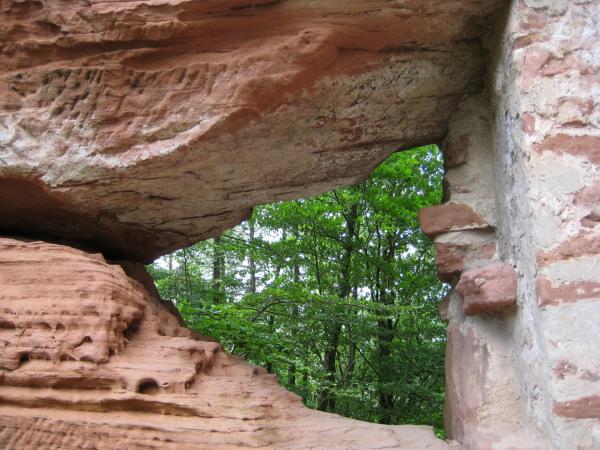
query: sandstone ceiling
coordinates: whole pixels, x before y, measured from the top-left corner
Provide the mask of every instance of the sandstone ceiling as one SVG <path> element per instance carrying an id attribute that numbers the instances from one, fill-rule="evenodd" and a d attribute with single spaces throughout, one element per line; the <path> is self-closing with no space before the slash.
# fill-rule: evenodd
<path id="1" fill-rule="evenodd" d="M 482 90 L 484 61 L 479 39 L 504 1 L 494 0 L 427 1 L 269 0 L 26 1 L 5 0 L 0 5 L 0 232 L 77 243 L 113 256 L 142 262 L 216 234 L 245 218 L 256 204 L 306 196 L 359 181 L 392 151 L 442 140 L 449 118 L 464 95 Z"/>

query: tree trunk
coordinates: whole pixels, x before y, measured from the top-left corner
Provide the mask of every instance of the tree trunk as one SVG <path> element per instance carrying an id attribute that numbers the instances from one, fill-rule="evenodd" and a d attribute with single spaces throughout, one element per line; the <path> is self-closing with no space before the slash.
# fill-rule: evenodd
<path id="1" fill-rule="evenodd" d="M 184 248 L 182 251 L 183 253 L 183 263 L 185 282 L 186 296 L 188 300 L 188 301 L 192 301 L 191 284 L 189 272 L 188 261 L 188 256 L 187 249 Z"/>
<path id="2" fill-rule="evenodd" d="M 268 329 L 271 334 L 273 332 L 274 324 L 274 319 L 273 315 L 269 315 L 268 318 Z M 267 361 L 265 366 L 266 370 L 270 373 L 273 373 L 273 363 L 270 359 L 269 361 Z"/>
<path id="3" fill-rule="evenodd" d="M 212 283 L 213 299 L 213 304 L 220 304 L 224 302 L 224 291 L 223 287 L 224 269 L 224 255 L 221 247 L 222 241 L 220 236 L 213 239 L 213 259 L 212 263 L 213 269 Z"/>
<path id="4" fill-rule="evenodd" d="M 323 361 L 325 372 L 324 380 L 325 384 L 320 392 L 318 404 L 318 409 L 324 411 L 334 411 L 336 399 L 333 389 L 336 382 L 336 371 L 339 341 L 341 332 L 341 323 L 334 317 L 331 322 L 328 322 L 325 331 L 327 338 L 327 345 Z M 338 295 L 342 300 L 350 296 L 352 285 L 351 281 L 352 269 L 352 259 L 354 248 L 354 241 L 356 230 L 356 221 L 358 213 L 358 203 L 353 203 L 348 214 L 344 216 L 345 218 L 346 232 L 343 243 L 343 252 L 341 260 L 341 269 L 339 283 L 339 290 Z"/>
<path id="5" fill-rule="evenodd" d="M 347 353 L 347 361 L 345 374 L 344 379 L 344 385 L 349 385 L 354 375 L 354 371 L 356 366 L 356 344 L 355 340 L 351 337 L 351 330 L 347 330 L 349 337 Z M 352 290 L 352 296 L 353 300 L 358 300 L 358 288 L 356 280 Z"/>
<path id="6" fill-rule="evenodd" d="M 341 327 L 339 323 L 334 323 L 330 330 L 329 329 L 327 346 L 324 357 L 324 367 L 325 371 L 324 384 L 320 392 L 318 403 L 318 409 L 322 411 L 335 411 L 335 396 L 333 389 L 336 379 L 336 364 L 339 340 Z"/>
<path id="7" fill-rule="evenodd" d="M 252 294 L 256 294 L 256 270 L 254 252 L 255 227 L 253 218 L 248 221 L 249 229 L 249 251 L 248 255 L 249 261 L 249 283 L 248 292 Z"/>
<path id="8" fill-rule="evenodd" d="M 381 416 L 379 422 L 383 424 L 391 424 L 393 417 L 394 395 L 388 392 L 387 386 L 391 381 L 391 374 L 387 367 L 390 363 L 391 349 L 394 336 L 394 327 L 393 320 L 388 317 L 384 317 L 390 313 L 384 308 L 381 308 L 379 312 L 378 327 L 378 351 L 380 370 L 380 377 L 378 391 L 378 402 Z M 385 266 L 385 274 L 384 279 L 380 286 L 379 301 L 383 306 L 388 306 L 393 304 L 394 300 L 389 294 L 392 282 L 392 277 L 390 268 L 395 256 L 395 249 L 396 243 L 393 235 L 386 235 L 387 246 L 384 251 L 383 259 Z"/>
<path id="9" fill-rule="evenodd" d="M 296 254 L 294 258 L 293 273 L 293 281 L 296 288 L 299 286 L 300 280 L 300 268 L 297 256 Z M 292 361 L 288 369 L 288 382 L 290 386 L 296 386 L 296 365 Z M 292 326 L 292 331 L 295 331 L 295 324 L 297 323 L 299 312 L 297 304 L 293 303 L 291 308 Z M 300 239 L 299 238 L 299 232 L 297 224 L 293 228 L 293 234 L 296 240 Z"/>

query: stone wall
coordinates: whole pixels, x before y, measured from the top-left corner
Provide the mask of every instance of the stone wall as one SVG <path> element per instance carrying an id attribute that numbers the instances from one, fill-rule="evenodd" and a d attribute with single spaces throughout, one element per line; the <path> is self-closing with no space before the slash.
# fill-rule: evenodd
<path id="1" fill-rule="evenodd" d="M 600 307 L 598 211 L 599 198 L 598 181 L 600 61 L 598 50 L 600 6 L 598 2 L 516 1 L 485 42 L 489 53 L 489 83 L 485 98 L 466 99 L 453 119 L 444 148 L 446 160 L 449 203 L 422 212 L 422 227 L 435 237 L 440 277 L 456 286 L 441 307 L 442 315 L 449 320 L 449 342 L 447 354 L 447 426 L 450 434 L 468 448 L 547 448 L 573 450 L 598 448 L 600 432 Z"/>
<path id="2" fill-rule="evenodd" d="M 541 445 L 541 436 L 535 434 L 535 430 L 525 430 L 519 400 L 519 374 L 517 368 L 517 350 L 513 341 L 513 324 L 518 313 L 517 290 L 517 274 L 510 260 L 504 258 L 500 250 L 501 240 L 498 223 L 503 210 L 496 200 L 494 157 L 493 112 L 485 94 L 464 99 L 450 124 L 449 133 L 443 145 L 446 165 L 446 203 L 421 210 L 420 219 L 423 231 L 434 239 L 437 253 L 436 264 L 441 278 L 454 286 L 439 308 L 442 318 L 448 321 L 448 342 L 446 356 L 446 429 L 450 437 L 460 442 L 468 449 L 487 449 L 525 448 Z"/>
<path id="3" fill-rule="evenodd" d="M 518 371 L 521 382 L 521 405 L 524 417 L 550 440 L 556 448 L 567 449 L 594 448 L 600 444 L 594 436 L 599 427 L 600 361 L 600 289 L 598 234 L 594 213 L 598 205 L 598 152 L 600 148 L 599 118 L 600 84 L 600 55 L 598 46 L 600 5 L 597 1 L 578 1 L 574 2 L 525 0 L 514 4 L 494 54 L 496 65 L 490 76 L 496 118 L 495 129 L 496 164 L 498 201 L 504 212 L 499 223 L 500 251 L 504 258 L 513 262 L 519 275 L 519 311 L 514 326 L 514 344 L 518 351 Z"/>

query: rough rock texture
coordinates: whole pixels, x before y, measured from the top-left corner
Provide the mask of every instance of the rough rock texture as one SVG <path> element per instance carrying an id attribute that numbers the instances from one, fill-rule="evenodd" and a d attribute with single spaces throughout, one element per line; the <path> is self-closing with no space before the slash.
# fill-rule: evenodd
<path id="1" fill-rule="evenodd" d="M 492 132 L 493 115 L 488 101 L 483 94 L 463 99 L 452 119 L 443 150 L 459 141 L 463 146 L 461 163 L 447 164 L 446 179 L 448 203 L 421 210 L 420 218 L 423 230 L 434 237 L 437 252 L 436 265 L 441 278 L 456 285 L 440 306 L 440 314 L 448 323 L 448 342 L 446 352 L 446 431 L 451 438 L 460 442 L 464 448 L 477 450 L 540 449 L 552 448 L 540 432 L 523 420 L 519 403 L 519 382 L 511 337 L 511 315 L 500 313 L 506 305 L 505 298 L 511 297 L 509 302 L 514 305 L 517 280 L 511 265 L 500 261 L 498 229 L 498 215 L 502 212 L 495 198 Z M 502 308 L 493 302 L 501 297 Z"/>
<path id="2" fill-rule="evenodd" d="M 600 275 L 600 248 L 593 242 L 599 242 L 600 228 L 594 220 L 598 201 L 600 122 L 600 32 L 600 1 L 555 1 L 525 0 L 514 3 L 504 30 L 497 38 L 493 52 L 497 66 L 490 86 L 495 110 L 497 200 L 503 214 L 499 216 L 500 251 L 503 259 L 514 264 L 518 274 L 519 309 L 511 325 L 516 370 L 521 392 L 519 401 L 523 419 L 538 428 L 550 443 L 551 448 L 576 450 L 596 448 L 593 437 L 600 424 L 597 397 L 600 393 Z M 560 368 L 566 364 L 573 369 L 561 375 Z"/>
<path id="3" fill-rule="evenodd" d="M 383 448 L 448 448 L 426 429 L 417 427 L 379 427 L 307 410 L 266 373 L 224 353 L 218 344 L 185 329 L 172 306 L 159 300 L 141 261 L 215 234 L 241 220 L 254 204 L 303 196 L 360 180 L 392 150 L 443 141 L 448 203 L 421 212 L 422 228 L 435 240 L 439 276 L 452 284 L 495 263 L 516 268 L 516 309 L 471 316 L 455 286 L 439 308 L 448 325 L 446 432 L 466 450 L 594 450 L 600 446 L 600 51 L 600 0 L 468 0 L 446 1 L 178 0 L 116 1 L 4 0 L 0 5 L 0 232 L 92 249 L 89 253 L 43 241 L 0 240 L 0 447 L 7 448 Z M 497 280 L 496 291 L 514 291 L 514 273 Z M 103 259 L 138 261 L 109 265 Z"/>
<path id="4" fill-rule="evenodd" d="M 100 2 L 45 0 L 5 0 L 0 9 L 0 231 L 63 240 L 90 247 L 116 258 L 148 261 L 159 255 L 214 235 L 246 218 L 252 205 L 314 194 L 364 179 L 378 163 L 394 150 L 439 141 L 446 135 L 447 121 L 464 94 L 482 90 L 484 59 L 479 38 L 505 0 L 467 0 L 448 2 L 414 0 L 398 1 L 227 0 L 215 1 L 171 0 Z"/>
<path id="5" fill-rule="evenodd" d="M 485 313 L 496 313 L 509 310 L 516 305 L 517 283 L 517 279 L 516 274 L 512 266 L 506 263 L 491 263 L 481 268 L 464 272 L 456 286 L 456 290 L 463 299 L 463 309 L 466 315 L 475 315 Z"/>
<path id="6" fill-rule="evenodd" d="M 489 227 L 488 223 L 468 205 L 455 203 L 445 203 L 443 204 L 424 208 L 419 211 L 419 219 L 423 233 L 430 237 L 434 237 L 440 234 L 452 231 L 479 229 L 484 229 Z"/>
<path id="7" fill-rule="evenodd" d="M 203 340 L 180 325 L 179 320 L 144 284 L 148 276 L 143 266 L 128 264 L 124 270 L 140 277 L 142 283 L 130 278 L 120 266 L 107 264 L 102 257 L 54 244 L 0 238 L 0 350 L 0 446 L 4 449 L 46 448 L 77 449 L 89 448 L 104 449 L 218 449 L 246 447 L 259 448 L 365 448 L 449 449 L 450 445 L 436 439 L 430 428 L 415 426 L 383 426 L 354 421 L 304 408 L 298 396 L 281 389 L 272 375 L 224 352 L 217 343 Z"/>
<path id="8" fill-rule="evenodd" d="M 600 55 L 598 51 L 600 6 L 598 1 L 573 1 L 521 0 L 513 2 L 506 16 L 486 39 L 490 65 L 488 91 L 464 100 L 453 117 L 444 144 L 448 203 L 421 212 L 422 228 L 435 238 L 440 278 L 458 284 L 440 306 L 440 312 L 449 325 L 446 367 L 447 388 L 446 417 L 447 433 L 468 449 L 533 449 L 578 450 L 596 449 L 600 442 L 600 364 L 600 251 L 598 202 L 599 198 Z M 484 291 L 491 267 L 504 268 L 504 276 L 494 281 L 493 290 L 513 303 L 516 286 L 516 308 L 481 315 L 485 301 L 473 310 L 472 290 L 479 276 Z M 489 223 L 489 229 L 469 229 L 475 213 Z M 465 213 L 456 213 L 459 204 Z"/>

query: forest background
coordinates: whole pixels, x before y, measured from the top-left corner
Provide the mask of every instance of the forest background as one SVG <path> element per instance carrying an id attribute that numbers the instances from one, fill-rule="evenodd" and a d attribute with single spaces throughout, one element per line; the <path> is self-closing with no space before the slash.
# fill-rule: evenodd
<path id="1" fill-rule="evenodd" d="M 443 161 L 437 146 L 426 146 L 393 154 L 374 171 L 370 178 L 358 185 L 329 192 L 316 197 L 256 207 L 249 220 L 217 237 L 178 251 L 155 262 L 150 268 L 162 297 L 175 303 L 189 327 L 220 342 L 226 350 L 268 370 L 288 389 L 300 395 L 307 406 L 357 419 L 388 424 L 412 423 L 433 425 L 440 434 L 443 428 L 445 325 L 439 318 L 438 305 L 449 289 L 436 278 L 434 245 L 419 229 L 417 213 L 420 208 L 440 203 L 442 195 Z"/>

